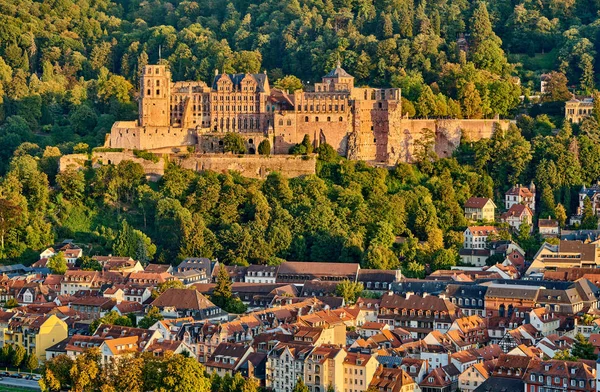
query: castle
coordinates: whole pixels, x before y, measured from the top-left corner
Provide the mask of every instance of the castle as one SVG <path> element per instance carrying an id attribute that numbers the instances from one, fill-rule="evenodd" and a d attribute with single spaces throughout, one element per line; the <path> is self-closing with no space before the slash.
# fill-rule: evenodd
<path id="1" fill-rule="evenodd" d="M 148 65 L 143 68 L 140 80 L 139 117 L 138 121 L 120 121 L 115 123 L 106 139 L 105 147 L 144 150 L 166 153 L 189 151 L 205 154 L 223 152 L 223 136 L 229 132 L 237 132 L 245 139 L 247 154 L 256 154 L 259 143 L 266 139 L 270 141 L 273 154 L 288 154 L 289 149 L 308 135 L 315 147 L 326 142 L 347 158 L 394 165 L 397 161 L 412 162 L 415 144 L 424 134 L 435 135 L 435 151 L 440 156 L 449 156 L 464 137 L 474 141 L 491 136 L 496 127 L 506 128 L 509 121 L 489 120 L 414 120 L 402 116 L 401 91 L 397 88 L 380 88 L 356 87 L 352 76 L 339 65 L 323 77 L 321 83 L 315 83 L 313 92 L 300 90 L 293 93 L 270 87 L 267 74 L 220 74 L 216 71 L 211 87 L 203 82 L 172 82 L 168 65 Z"/>

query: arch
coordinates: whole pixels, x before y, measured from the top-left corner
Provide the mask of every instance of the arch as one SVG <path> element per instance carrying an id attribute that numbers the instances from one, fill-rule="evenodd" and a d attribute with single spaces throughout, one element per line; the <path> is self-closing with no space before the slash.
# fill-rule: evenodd
<path id="1" fill-rule="evenodd" d="M 256 154 L 256 153 L 255 149 L 251 147 L 248 151 L 249 151 L 249 154 Z"/>
<path id="2" fill-rule="evenodd" d="M 248 141 L 249 144 L 253 144 L 253 140 L 251 137 Z"/>
<path id="3" fill-rule="evenodd" d="M 283 126 L 284 122 L 283 123 L 283 119 L 280 119 L 279 121 L 279 125 L 282 126 Z"/>
<path id="4" fill-rule="evenodd" d="M 291 119 L 288 119 L 287 121 L 287 125 L 290 126 L 292 125 L 292 123 Z"/>
<path id="5" fill-rule="evenodd" d="M 343 121 L 343 117 L 341 115 L 339 118 L 340 123 L 341 122 Z"/>
<path id="6" fill-rule="evenodd" d="M 327 118 L 327 122 L 330 122 L 331 121 L 331 117 L 328 116 Z"/>
<path id="7" fill-rule="evenodd" d="M 315 122 L 319 122 L 319 117 L 315 117 Z"/>
<path id="8" fill-rule="evenodd" d="M 307 116 L 305 116 L 305 122 L 309 122 L 309 117 Z"/>

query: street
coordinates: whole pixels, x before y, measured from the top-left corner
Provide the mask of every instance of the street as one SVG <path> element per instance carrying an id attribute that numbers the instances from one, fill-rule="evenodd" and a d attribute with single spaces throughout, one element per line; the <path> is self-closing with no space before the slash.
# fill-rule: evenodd
<path id="1" fill-rule="evenodd" d="M 0 381 L 0 390 L 2 385 L 12 386 L 16 387 L 29 388 L 33 390 L 41 390 L 37 381 L 30 380 L 20 379 L 6 377 L 1 380 Z"/>

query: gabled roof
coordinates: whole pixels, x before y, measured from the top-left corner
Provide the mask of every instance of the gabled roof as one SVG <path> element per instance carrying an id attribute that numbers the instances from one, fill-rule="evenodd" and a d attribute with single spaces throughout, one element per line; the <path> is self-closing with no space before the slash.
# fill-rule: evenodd
<path id="1" fill-rule="evenodd" d="M 494 203 L 493 203 L 490 198 L 476 197 L 470 197 L 465 203 L 464 207 L 467 208 L 471 208 L 480 209 L 484 207 L 489 203 L 487 202 L 492 202 L 492 205 L 495 207 Z"/>
<path id="2" fill-rule="evenodd" d="M 501 215 L 501 219 L 505 220 L 511 217 L 521 217 L 525 215 L 533 216 L 533 213 L 529 207 L 525 205 L 521 204 L 513 204 L 509 209 L 509 210 Z"/>
<path id="3" fill-rule="evenodd" d="M 177 309 L 204 310 L 204 309 L 217 307 L 212 302 L 195 289 L 183 289 L 171 288 L 160 294 L 152 303 L 152 305 L 160 308 L 169 307 L 173 307 Z"/>
<path id="4" fill-rule="evenodd" d="M 217 84 L 221 78 L 228 78 L 233 84 L 234 88 L 239 89 L 244 78 L 248 75 L 253 78 L 257 85 L 257 89 L 256 92 L 265 92 L 265 85 L 267 82 L 267 75 L 263 73 L 255 74 L 246 74 L 240 73 L 238 74 L 220 74 L 215 76 L 213 80 L 212 87 L 213 90 L 217 90 L 218 87 Z"/>
<path id="5" fill-rule="evenodd" d="M 477 236 L 487 236 L 491 234 L 492 233 L 496 233 L 497 229 L 493 226 L 469 226 L 468 229 L 471 233 L 472 235 Z"/>

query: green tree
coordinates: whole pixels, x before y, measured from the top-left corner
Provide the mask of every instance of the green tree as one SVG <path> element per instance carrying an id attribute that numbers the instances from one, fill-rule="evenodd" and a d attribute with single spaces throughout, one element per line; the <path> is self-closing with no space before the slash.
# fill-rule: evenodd
<path id="1" fill-rule="evenodd" d="M 364 289 L 362 283 L 358 282 L 352 282 L 348 280 L 344 280 L 336 285 L 336 295 L 343 298 L 348 305 L 354 303 L 360 294 Z"/>
<path id="2" fill-rule="evenodd" d="M 13 230 L 21 224 L 24 218 L 23 213 L 23 208 L 11 200 L 0 198 L 0 259 L 4 258 L 5 250 L 5 240 L 10 231 Z"/>
<path id="3" fill-rule="evenodd" d="M 571 355 L 576 358 L 581 359 L 595 360 L 598 356 L 594 353 L 595 349 L 592 343 L 581 334 L 579 332 L 575 337 L 575 341 L 571 349 Z"/>
<path id="4" fill-rule="evenodd" d="M 301 377 L 298 377 L 297 381 L 292 391 L 293 392 L 309 392 L 309 389 L 307 385 L 306 385 Z"/>
<path id="5" fill-rule="evenodd" d="M 211 301 L 216 305 L 222 308 L 226 307 L 229 301 L 232 299 L 233 295 L 231 289 L 232 283 L 227 270 L 224 265 L 221 265 L 218 270 L 217 275 L 216 284 L 211 297 Z"/>
<path id="6" fill-rule="evenodd" d="M 141 328 L 148 329 L 158 321 L 162 320 L 164 318 L 160 311 L 157 307 L 153 306 L 151 306 L 144 317 L 138 323 L 138 327 Z"/>
<path id="7" fill-rule="evenodd" d="M 302 81 L 297 77 L 293 75 L 289 75 L 275 81 L 274 85 L 275 87 L 288 92 L 292 94 L 297 90 L 301 90 L 303 87 Z"/>
<path id="8" fill-rule="evenodd" d="M 244 139 L 237 133 L 229 132 L 224 136 L 223 141 L 223 147 L 225 152 L 231 152 L 234 154 L 245 154 L 246 150 Z"/>
<path id="9" fill-rule="evenodd" d="M 8 309 L 12 309 L 19 306 L 19 304 L 15 298 L 9 298 L 6 302 L 4 306 L 4 307 Z"/>
<path id="10" fill-rule="evenodd" d="M 12 354 L 11 359 L 11 365 L 14 367 L 20 367 L 27 355 L 27 351 L 26 350 L 22 345 L 18 344 L 14 345 Z"/>
<path id="11" fill-rule="evenodd" d="M 483 114 L 482 109 L 482 101 L 479 93 L 475 86 L 475 84 L 471 82 L 468 82 L 461 91 L 462 112 L 467 119 L 481 118 Z"/>
<path id="12" fill-rule="evenodd" d="M 158 285 L 155 290 L 152 291 L 152 298 L 156 298 L 161 294 L 167 290 L 171 288 L 175 288 L 180 289 L 186 288 L 184 284 L 179 280 L 177 279 L 173 279 L 175 280 L 166 281 L 158 284 Z"/>
<path id="13" fill-rule="evenodd" d="M 27 369 L 31 372 L 35 370 L 39 367 L 39 362 L 37 356 L 34 354 L 36 353 L 32 353 L 27 356 L 27 358 L 25 362 Z"/>
<path id="14" fill-rule="evenodd" d="M 50 270 L 52 274 L 64 275 L 68 268 L 66 259 L 63 252 L 59 252 L 49 258 L 46 265 Z"/>
<path id="15" fill-rule="evenodd" d="M 89 329 L 91 333 L 94 333 L 100 325 L 104 324 L 124 326 L 128 327 L 132 327 L 131 319 L 126 316 L 121 316 L 117 311 L 112 310 L 104 316 L 93 321 L 90 325 Z"/>
<path id="16" fill-rule="evenodd" d="M 566 222 L 567 216 L 566 211 L 563 205 L 559 203 L 556 206 L 555 211 L 555 215 L 560 227 L 564 227 Z"/>
<path id="17" fill-rule="evenodd" d="M 581 224 L 581 229 L 589 229 L 596 230 L 598 226 L 598 218 L 594 212 L 591 201 L 588 197 L 585 197 L 583 205 L 583 210 Z"/>
<path id="18" fill-rule="evenodd" d="M 265 139 L 259 143 L 258 148 L 258 152 L 260 155 L 264 155 L 269 156 L 271 153 L 271 145 L 268 139 Z"/>
<path id="19" fill-rule="evenodd" d="M 543 101 L 547 102 L 568 101 L 572 96 L 568 88 L 568 82 L 566 77 L 563 73 L 559 72 L 550 72 L 547 76 L 546 81 L 546 85 L 545 89 L 546 91 L 542 97 Z"/>

